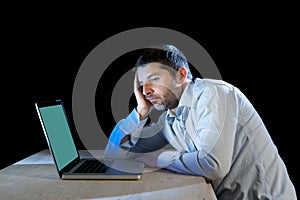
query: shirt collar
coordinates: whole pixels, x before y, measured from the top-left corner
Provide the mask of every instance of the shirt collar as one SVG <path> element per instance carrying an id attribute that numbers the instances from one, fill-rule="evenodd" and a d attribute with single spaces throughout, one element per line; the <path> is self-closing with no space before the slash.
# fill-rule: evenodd
<path id="1" fill-rule="evenodd" d="M 193 90 L 194 82 L 190 81 L 192 82 L 188 82 L 183 92 L 180 100 L 178 106 L 178 108 L 184 106 L 189 107 L 193 106 L 192 105 L 191 97 L 193 96 Z"/>

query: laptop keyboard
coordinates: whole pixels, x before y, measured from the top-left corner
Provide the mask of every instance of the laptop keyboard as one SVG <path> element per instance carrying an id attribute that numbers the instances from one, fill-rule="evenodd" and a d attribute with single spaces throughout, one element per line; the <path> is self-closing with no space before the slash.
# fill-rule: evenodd
<path id="1" fill-rule="evenodd" d="M 106 171 L 107 167 L 101 162 L 97 160 L 85 160 L 83 164 L 74 171 L 76 173 L 104 173 Z"/>

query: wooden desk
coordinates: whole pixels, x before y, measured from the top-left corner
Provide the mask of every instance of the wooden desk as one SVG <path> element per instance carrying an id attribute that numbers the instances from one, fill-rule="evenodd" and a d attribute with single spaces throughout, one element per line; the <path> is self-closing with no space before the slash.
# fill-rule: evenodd
<path id="1" fill-rule="evenodd" d="M 206 183 L 205 179 L 201 177 L 177 174 L 163 169 L 159 169 L 146 168 L 140 180 L 128 180 L 124 181 L 120 180 L 60 180 L 59 178 L 51 156 L 48 150 L 44 150 L 1 170 L 0 171 L 0 200 L 13 199 L 27 199 L 31 200 L 40 199 L 49 199 L 53 200 L 68 199 L 99 199 L 103 200 L 110 199 L 116 199 L 121 200 L 126 199 L 130 200 L 141 199 L 145 200 L 149 199 L 154 200 L 158 199 L 163 200 L 170 199 L 174 200 L 178 199 L 217 200 L 210 184 Z M 84 158 L 89 156 L 87 151 L 79 151 Z"/>

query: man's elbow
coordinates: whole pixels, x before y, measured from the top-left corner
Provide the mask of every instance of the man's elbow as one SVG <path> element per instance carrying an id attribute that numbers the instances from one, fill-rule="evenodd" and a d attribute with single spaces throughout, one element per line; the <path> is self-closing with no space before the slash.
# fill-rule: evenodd
<path id="1" fill-rule="evenodd" d="M 114 145 L 113 143 L 109 142 L 108 143 L 104 151 L 104 157 L 107 158 L 121 158 L 125 156 L 122 154 L 124 154 L 120 148 L 120 147 Z"/>
<path id="2" fill-rule="evenodd" d="M 115 156 L 112 152 L 106 149 L 104 151 L 104 158 L 114 158 Z"/>
<path id="3" fill-rule="evenodd" d="M 199 163 L 201 163 L 201 165 L 200 165 L 204 173 L 205 177 L 212 180 L 216 180 L 224 178 L 228 173 L 230 169 L 230 165 L 225 163 L 223 163 L 209 156 L 204 158 L 199 159 Z"/>

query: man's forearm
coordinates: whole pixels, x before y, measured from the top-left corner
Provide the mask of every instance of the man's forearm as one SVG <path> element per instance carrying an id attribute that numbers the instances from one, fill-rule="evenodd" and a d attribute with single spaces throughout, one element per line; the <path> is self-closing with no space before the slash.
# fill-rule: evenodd
<path id="1" fill-rule="evenodd" d="M 108 157 L 121 158 L 128 157 L 130 148 L 133 147 L 138 140 L 139 136 L 146 121 L 147 120 L 140 121 L 139 118 L 138 113 L 134 109 L 127 118 L 120 121 L 114 128 L 109 138 L 109 141 L 105 149 L 105 156 Z"/>

